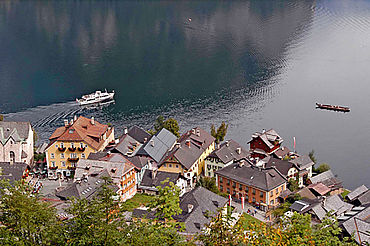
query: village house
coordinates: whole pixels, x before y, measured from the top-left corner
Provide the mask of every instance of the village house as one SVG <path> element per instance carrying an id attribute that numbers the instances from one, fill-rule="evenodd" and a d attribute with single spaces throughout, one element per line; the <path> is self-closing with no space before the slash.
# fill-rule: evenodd
<path id="1" fill-rule="evenodd" d="M 174 183 L 180 190 L 180 196 L 182 196 L 186 191 L 186 181 L 184 177 L 179 173 L 175 173 L 169 172 L 159 171 L 155 168 L 151 169 L 153 170 L 145 170 L 142 181 L 138 186 L 138 190 L 143 193 L 153 195 L 159 194 L 158 193 L 157 185 L 163 187 L 168 186 L 170 182 Z M 168 182 L 163 184 L 164 180 L 168 180 Z"/>
<path id="2" fill-rule="evenodd" d="M 310 158 L 308 155 L 301 155 L 289 161 L 294 164 L 296 164 L 295 165 L 299 172 L 298 174 L 299 180 L 298 178 L 299 187 L 304 187 L 306 181 L 312 177 L 312 171 L 313 167 L 315 164 Z"/>
<path id="3" fill-rule="evenodd" d="M 34 133 L 31 124 L 28 122 L 8 122 L 0 121 L 0 162 L 12 162 L 10 163 L 19 162 L 28 163 L 26 164 L 32 165 L 33 159 L 34 149 Z"/>
<path id="4" fill-rule="evenodd" d="M 339 194 L 340 194 L 343 192 L 343 188 L 342 183 L 339 179 L 335 177 L 331 170 L 329 170 L 314 176 L 313 176 L 309 179 L 312 184 L 322 183 L 330 189 L 330 195 Z"/>
<path id="5" fill-rule="evenodd" d="M 249 163 L 245 160 L 240 161 L 227 166 L 215 172 L 216 174 L 217 185 L 220 191 L 231 195 L 232 197 L 240 200 L 243 196 L 245 198 L 245 202 L 258 206 L 265 211 L 274 208 L 279 205 L 279 195 L 287 189 L 287 179 L 274 167 L 265 168 L 261 167 L 257 167 Z"/>
<path id="6" fill-rule="evenodd" d="M 369 206 L 370 204 L 370 191 L 365 185 L 361 185 L 351 192 L 347 194 L 346 199 L 352 204 L 356 206 Z"/>
<path id="7" fill-rule="evenodd" d="M 251 157 L 256 158 L 262 159 L 272 154 L 279 149 L 283 140 L 280 136 L 274 129 L 271 129 L 267 131 L 263 130 L 262 132 L 257 132 L 252 135 L 252 139 L 247 143 L 250 144 L 250 149 L 252 152 Z"/>
<path id="8" fill-rule="evenodd" d="M 156 167 L 166 155 L 174 146 L 176 142 L 177 137 L 172 133 L 166 129 L 164 128 L 163 128 L 149 139 L 141 148 L 137 151 L 136 156 L 145 157 L 150 157 L 153 161 L 153 163 Z"/>
<path id="9" fill-rule="evenodd" d="M 370 206 L 365 207 L 359 207 L 358 206 L 356 210 L 353 209 L 352 211 L 355 215 L 350 218 L 342 223 L 340 223 L 340 227 L 342 228 L 343 237 L 353 237 L 356 242 L 360 245 L 369 245 L 370 243 Z"/>
<path id="10" fill-rule="evenodd" d="M 181 136 L 178 142 L 159 165 L 158 167 L 159 171 L 164 171 L 168 172 L 181 173 L 187 180 L 187 186 L 193 187 L 195 183 L 198 178 L 204 171 L 205 159 L 214 151 L 215 147 L 215 138 L 210 135 L 209 133 L 198 127 L 192 129 Z"/>
<path id="11" fill-rule="evenodd" d="M 113 147 L 109 149 L 112 153 L 119 153 L 128 157 L 131 157 L 135 155 L 137 151 L 141 148 L 142 145 L 148 142 L 148 141 L 152 136 L 147 132 L 143 129 L 137 126 L 133 126 L 129 129 L 125 128 L 124 131 L 123 135 L 119 138 L 118 143 Z"/>
<path id="12" fill-rule="evenodd" d="M 236 161 L 243 159 L 249 156 L 249 151 L 246 150 L 242 147 L 236 141 L 232 140 L 227 140 L 219 146 L 217 146 L 215 150 L 205 159 L 205 176 L 211 177 L 215 177 L 215 176 L 214 172 Z"/>
<path id="13" fill-rule="evenodd" d="M 109 144 L 115 141 L 114 136 L 114 128 L 95 121 L 94 116 L 90 119 L 81 116 L 77 119 L 76 115 L 69 123 L 67 119 L 64 122 L 64 126 L 56 129 L 49 139 L 50 143 L 46 149 L 46 156 L 48 168 L 48 173 L 49 177 L 54 177 L 61 175 L 68 177 L 73 175 L 76 164 L 80 159 L 86 159 L 90 153 L 93 153 L 104 150 Z"/>
<path id="14" fill-rule="evenodd" d="M 202 187 L 196 187 L 196 188 L 185 194 L 181 197 L 180 202 L 180 208 L 182 209 L 182 213 L 174 217 L 177 221 L 185 224 L 185 234 L 195 234 L 202 233 L 202 231 L 220 211 L 222 212 L 226 212 L 226 208 L 228 203 L 228 199 L 214 193 Z"/>
<path id="15" fill-rule="evenodd" d="M 102 184 L 105 182 L 104 178 L 109 178 L 110 176 L 106 168 L 93 176 L 87 177 L 82 180 L 78 180 L 64 188 L 55 192 L 55 196 L 59 198 L 62 202 L 68 200 L 72 198 L 83 199 L 91 200 L 96 197 L 101 189 Z M 114 185 L 109 187 L 113 190 L 118 193 L 119 191 L 119 187 Z M 69 205 L 66 205 L 65 208 L 69 208 Z M 62 214 L 61 211 L 57 214 Z"/>
<path id="16" fill-rule="evenodd" d="M 136 194 L 137 190 L 136 172 L 134 167 L 131 163 L 127 162 L 126 163 L 120 162 L 103 161 L 95 160 L 82 159 L 77 163 L 74 181 L 78 183 L 88 179 L 97 175 L 104 170 L 106 170 L 114 185 L 120 188 L 117 193 L 120 197 L 121 202 L 131 198 Z"/>
<path id="17" fill-rule="evenodd" d="M 297 178 L 295 177 L 298 176 L 298 172 L 299 172 L 295 164 L 291 163 L 291 162 L 275 158 L 271 156 L 269 156 L 265 158 L 256 163 L 256 166 L 260 167 L 269 168 L 274 167 L 288 180 L 293 178 Z"/>

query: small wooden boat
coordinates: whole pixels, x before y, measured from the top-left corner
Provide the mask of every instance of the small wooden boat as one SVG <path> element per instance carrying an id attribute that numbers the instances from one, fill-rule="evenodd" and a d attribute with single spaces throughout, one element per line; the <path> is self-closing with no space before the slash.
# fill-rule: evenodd
<path id="1" fill-rule="evenodd" d="M 322 104 L 316 103 L 316 108 L 324 109 L 329 110 L 345 112 L 350 112 L 350 108 L 348 107 L 342 106 L 330 105 L 326 104 Z"/>

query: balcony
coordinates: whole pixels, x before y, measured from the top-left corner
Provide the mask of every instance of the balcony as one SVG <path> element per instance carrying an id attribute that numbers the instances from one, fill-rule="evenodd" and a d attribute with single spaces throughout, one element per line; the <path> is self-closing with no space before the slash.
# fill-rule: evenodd
<path id="1" fill-rule="evenodd" d="M 58 169 L 58 166 L 53 166 L 55 167 L 49 167 L 50 170 L 54 170 Z"/>
<path id="2" fill-rule="evenodd" d="M 69 147 L 68 150 L 72 152 L 74 152 L 76 149 L 76 147 Z"/>
<path id="3" fill-rule="evenodd" d="M 78 162 L 79 158 L 77 157 L 71 157 L 67 159 L 68 161 L 73 162 Z"/>
<path id="4" fill-rule="evenodd" d="M 84 147 L 78 147 L 78 151 L 83 152 L 84 152 L 86 148 Z"/>
<path id="5" fill-rule="evenodd" d="M 60 152 L 64 152 L 66 149 L 66 147 L 58 147 L 58 149 Z"/>

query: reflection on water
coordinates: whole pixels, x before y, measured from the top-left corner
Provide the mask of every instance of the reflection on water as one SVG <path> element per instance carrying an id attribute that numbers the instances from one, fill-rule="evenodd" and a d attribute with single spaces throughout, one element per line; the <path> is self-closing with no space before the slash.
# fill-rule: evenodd
<path id="1" fill-rule="evenodd" d="M 63 119 L 76 115 L 94 116 L 100 121 L 114 124 L 119 134 L 125 126 L 136 124 L 148 129 L 159 114 L 178 118 L 182 130 L 198 125 L 206 129 L 212 124 L 229 123 L 228 136 L 245 145 L 252 133 L 263 128 L 274 128 L 284 137 L 286 146 L 291 147 L 293 135 L 297 138 L 297 151 L 308 153 L 313 148 L 321 161 L 328 162 L 350 188 L 363 183 L 368 185 L 370 137 L 368 83 L 368 70 L 370 46 L 370 3 L 362 0 L 351 1 L 351 6 L 346 0 L 330 1 L 323 0 L 315 1 L 252 0 L 248 1 L 23 1 L 0 1 L 0 73 L 1 84 L 0 109 L 8 120 L 30 120 L 38 131 L 41 139 L 47 139 L 54 128 L 63 124 Z M 116 91 L 115 103 L 105 107 L 81 108 L 71 100 L 81 95 L 104 88 Z M 351 112 L 345 115 L 314 110 L 316 101 L 351 106 Z"/>

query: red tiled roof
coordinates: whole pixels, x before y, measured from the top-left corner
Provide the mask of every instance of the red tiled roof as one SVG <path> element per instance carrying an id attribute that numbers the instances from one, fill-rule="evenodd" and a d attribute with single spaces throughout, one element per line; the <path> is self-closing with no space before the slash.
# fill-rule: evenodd
<path id="1" fill-rule="evenodd" d="M 81 116 L 70 126 L 65 127 L 60 127 L 56 129 L 49 139 L 51 142 L 58 141 L 84 141 L 93 148 L 97 150 L 105 142 L 99 138 L 106 132 L 109 137 L 111 130 L 107 132 L 108 126 L 100 123 L 94 120 L 94 124 L 91 123 L 91 119 Z"/>

